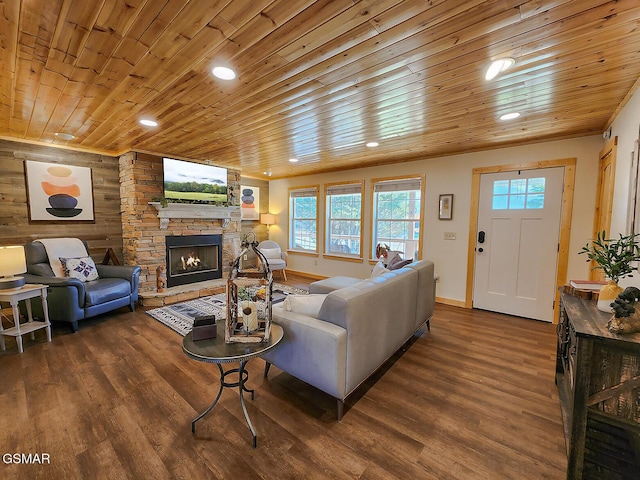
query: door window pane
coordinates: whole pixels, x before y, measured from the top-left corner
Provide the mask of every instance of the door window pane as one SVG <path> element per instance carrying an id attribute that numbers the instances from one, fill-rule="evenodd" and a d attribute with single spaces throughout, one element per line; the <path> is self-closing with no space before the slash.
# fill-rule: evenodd
<path id="1" fill-rule="evenodd" d="M 545 177 L 540 178 L 501 180 L 494 181 L 493 190 L 492 208 L 495 210 L 512 209 L 540 209 L 544 207 Z"/>

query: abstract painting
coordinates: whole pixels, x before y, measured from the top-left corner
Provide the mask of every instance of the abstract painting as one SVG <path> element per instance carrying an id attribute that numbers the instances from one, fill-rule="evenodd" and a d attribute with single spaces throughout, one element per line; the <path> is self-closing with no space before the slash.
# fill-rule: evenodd
<path id="1" fill-rule="evenodd" d="M 241 220 L 259 220 L 259 204 L 260 198 L 259 187 L 251 186 L 241 186 Z"/>
<path id="2" fill-rule="evenodd" d="M 94 221 L 94 208 L 92 190 L 92 176 L 90 168 L 26 160 L 25 165 L 30 221 Z"/>

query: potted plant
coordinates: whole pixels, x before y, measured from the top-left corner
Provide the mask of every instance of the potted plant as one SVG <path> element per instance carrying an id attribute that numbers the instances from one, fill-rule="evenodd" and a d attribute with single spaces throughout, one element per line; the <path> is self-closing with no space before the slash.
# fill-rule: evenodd
<path id="1" fill-rule="evenodd" d="M 601 288 L 598 299 L 598 309 L 607 312 L 611 312 L 611 303 L 623 289 L 618 286 L 618 281 L 625 276 L 632 276 L 633 272 L 638 270 L 637 262 L 640 261 L 640 245 L 636 240 L 639 234 L 624 235 L 620 234 L 618 239 L 606 239 L 606 231 L 597 233 L 597 238 L 583 247 L 578 254 L 587 254 L 588 261 L 593 261 L 597 264 L 592 269 L 601 269 L 607 278 L 607 284 Z"/>

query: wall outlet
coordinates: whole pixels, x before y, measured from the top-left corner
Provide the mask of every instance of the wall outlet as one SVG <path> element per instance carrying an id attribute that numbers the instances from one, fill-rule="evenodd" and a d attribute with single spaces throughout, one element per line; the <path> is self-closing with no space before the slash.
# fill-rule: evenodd
<path id="1" fill-rule="evenodd" d="M 447 240 L 455 240 L 456 238 L 456 233 L 454 232 L 444 232 L 444 239 Z"/>
<path id="2" fill-rule="evenodd" d="M 243 260 L 246 261 L 248 260 L 248 256 L 246 253 L 243 257 Z"/>

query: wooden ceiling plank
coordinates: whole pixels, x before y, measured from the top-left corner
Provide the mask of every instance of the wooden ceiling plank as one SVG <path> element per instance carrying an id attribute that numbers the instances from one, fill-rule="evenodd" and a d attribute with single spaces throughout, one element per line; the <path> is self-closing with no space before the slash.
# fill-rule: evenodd
<path id="1" fill-rule="evenodd" d="M 310 30 L 306 33 L 284 47 L 278 50 L 278 54 L 289 61 L 294 61 L 321 46 L 325 43 L 327 38 L 333 38 L 341 36 L 354 28 L 372 20 L 379 15 L 402 2 L 401 0 L 363 0 L 341 12 L 326 21 L 322 24 Z M 426 3 L 423 1 L 424 9 L 426 9 Z"/>
<path id="2" fill-rule="evenodd" d="M 166 13 L 167 18 L 176 13 L 177 15 L 172 23 L 172 27 L 163 31 L 162 35 L 158 35 L 155 42 L 140 59 L 121 75 L 126 73 L 116 89 L 109 91 L 109 98 L 114 99 L 120 98 L 121 104 L 137 101 L 130 96 L 134 94 L 143 96 L 154 90 L 151 86 L 162 80 L 163 75 L 166 71 L 162 64 L 172 61 L 168 54 L 180 59 L 180 49 L 191 44 L 191 38 L 197 38 L 203 32 L 213 32 L 219 36 L 219 30 L 215 28 L 210 28 L 206 19 L 215 17 L 222 7 L 224 2 L 220 1 L 213 4 L 208 4 L 209 9 L 204 12 L 193 3 L 180 11 L 170 10 Z M 107 98 L 98 98 L 93 109 L 93 118 L 99 120 L 101 124 L 108 125 L 110 117 L 118 111 L 111 108 Z M 162 50 L 167 38 L 180 39 L 172 43 L 172 47 L 169 52 Z M 96 138 L 101 138 L 101 130 L 94 130 L 91 138 L 85 140 L 89 142 Z M 178 31 L 175 24 L 189 26 L 188 30 Z M 152 53 L 161 50 L 165 56 L 159 57 Z M 154 29 L 158 34 L 160 29 Z M 158 17 L 153 17 L 155 22 Z M 106 125 L 104 130 L 108 130 Z"/>
<path id="3" fill-rule="evenodd" d="M 266 14 L 264 18 L 260 18 L 262 25 L 267 29 L 263 29 L 260 33 L 260 29 L 256 29 L 255 25 L 251 25 L 251 28 L 247 30 L 250 31 L 253 38 L 260 37 L 264 37 L 267 33 L 275 28 L 274 22 L 285 19 L 283 15 L 286 10 L 287 15 L 291 15 L 291 13 L 285 9 L 277 9 L 274 7 L 269 11 L 268 16 Z M 306 6 L 310 3 L 314 3 L 307 0 L 301 0 L 298 2 L 299 6 Z M 285 6 L 290 7 L 290 3 Z M 257 30 L 259 33 L 255 34 Z M 249 40 L 247 43 L 251 43 Z"/>
<path id="4" fill-rule="evenodd" d="M 38 90 L 54 31 L 60 9 L 60 1 L 53 1 L 42 4 L 32 4 L 22 3 L 20 13 L 20 24 L 18 34 L 18 43 L 16 68 L 15 99 L 16 105 L 13 109 L 10 119 L 9 129 L 13 132 L 19 132 L 19 138 L 24 138 L 29 127 L 29 123 L 35 109 L 35 102 Z"/>
<path id="5" fill-rule="evenodd" d="M 114 53 L 113 58 L 109 59 L 99 82 L 85 88 L 78 82 L 69 82 L 62 95 L 77 96 L 78 100 L 85 98 L 91 98 L 96 109 L 120 84 L 123 80 L 148 51 L 150 45 L 154 43 L 166 27 L 183 7 L 186 0 L 164 3 L 153 1 L 146 4 L 132 25 L 131 30 L 119 45 Z M 81 114 L 72 117 L 69 121 L 68 128 L 77 132 L 86 120 L 86 116 Z M 110 102 L 110 107 L 118 107 Z M 85 111 L 92 107 L 87 105 Z"/>
<path id="6" fill-rule="evenodd" d="M 16 63 L 18 44 L 18 26 L 20 13 L 19 2 L 10 0 L 0 2 L 0 40 L 0 71 L 4 73 L 0 83 L 0 131 L 10 131 L 9 121 L 13 116 L 13 110 L 15 103 L 14 91 L 15 87 Z"/>
<path id="7" fill-rule="evenodd" d="M 243 2 L 229 2 L 220 13 L 221 17 L 237 29 L 241 28 L 254 17 L 260 14 L 261 11 L 265 10 L 274 3 L 274 0 L 254 0 L 247 4 Z"/>

